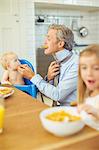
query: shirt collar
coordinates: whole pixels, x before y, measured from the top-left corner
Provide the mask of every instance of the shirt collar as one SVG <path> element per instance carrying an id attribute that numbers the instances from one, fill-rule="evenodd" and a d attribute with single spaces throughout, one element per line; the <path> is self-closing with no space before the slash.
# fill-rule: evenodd
<path id="1" fill-rule="evenodd" d="M 64 60 L 65 58 L 70 56 L 72 52 L 68 50 L 64 49 L 60 51 L 59 51 L 54 54 L 53 55 L 54 59 L 58 62 L 60 62 Z"/>

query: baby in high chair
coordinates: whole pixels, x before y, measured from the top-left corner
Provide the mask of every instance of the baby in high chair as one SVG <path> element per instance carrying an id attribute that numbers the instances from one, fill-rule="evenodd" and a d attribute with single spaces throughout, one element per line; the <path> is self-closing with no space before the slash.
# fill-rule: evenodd
<path id="1" fill-rule="evenodd" d="M 13 52 L 6 52 L 8 53 L 4 53 L 1 58 L 1 63 L 2 65 L 5 70 L 3 74 L 3 76 L 1 80 L 1 84 L 9 84 L 16 85 L 14 84 L 20 85 L 24 85 L 24 83 L 25 85 L 24 80 L 22 76 L 18 71 L 18 66 L 20 65 L 20 61 L 18 60 L 18 56 Z"/>
<path id="2" fill-rule="evenodd" d="M 79 69 L 78 88 L 78 109 L 81 114 L 82 112 L 82 116 L 86 123 L 88 125 L 98 130 L 99 130 L 99 45 L 97 44 L 95 44 L 88 47 L 80 53 Z"/>

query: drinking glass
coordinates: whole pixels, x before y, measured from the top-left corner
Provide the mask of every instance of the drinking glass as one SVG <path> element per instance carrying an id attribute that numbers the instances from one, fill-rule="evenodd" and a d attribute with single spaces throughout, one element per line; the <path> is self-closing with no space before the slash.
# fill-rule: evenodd
<path id="1" fill-rule="evenodd" d="M 5 109 L 4 104 L 4 100 L 1 96 L 0 98 L 0 133 L 4 132 L 3 131 L 4 123 L 4 119 Z"/>

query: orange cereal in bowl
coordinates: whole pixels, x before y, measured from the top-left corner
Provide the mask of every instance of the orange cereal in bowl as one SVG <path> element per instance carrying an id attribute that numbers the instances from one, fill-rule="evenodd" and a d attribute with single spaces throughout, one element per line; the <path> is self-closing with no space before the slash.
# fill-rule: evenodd
<path id="1" fill-rule="evenodd" d="M 57 136 L 61 136 L 60 137 L 71 135 L 74 134 L 78 132 L 83 128 L 85 124 L 84 123 L 81 119 L 78 113 L 77 114 L 77 109 L 73 107 L 59 106 L 61 107 L 54 107 L 43 110 L 40 114 L 40 119 L 43 126 L 46 130 L 53 134 Z"/>

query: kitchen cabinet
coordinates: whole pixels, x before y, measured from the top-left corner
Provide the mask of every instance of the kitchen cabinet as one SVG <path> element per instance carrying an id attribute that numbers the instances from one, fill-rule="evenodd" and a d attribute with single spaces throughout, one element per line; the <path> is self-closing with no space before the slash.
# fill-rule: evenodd
<path id="1" fill-rule="evenodd" d="M 53 3 L 61 3 L 61 4 L 65 3 L 72 4 L 72 0 L 36 0 L 33 2 L 40 2 Z"/>
<path id="2" fill-rule="evenodd" d="M 91 7 L 96 6 L 96 7 L 99 6 L 99 1 L 95 0 L 34 0 L 34 2 L 42 3 L 46 3 L 50 4 L 48 3 L 62 4 L 68 4 L 80 6 L 91 6 L 89 7 L 93 6 Z"/>
<path id="3" fill-rule="evenodd" d="M 96 0 L 92 1 L 94 0 L 36 0 L 34 1 L 35 7 L 43 8 L 41 7 L 45 8 L 43 7 L 50 8 L 66 8 L 79 10 L 83 10 L 94 11 L 99 10 L 99 2 Z"/>
<path id="4" fill-rule="evenodd" d="M 84 6 L 88 6 L 92 7 L 95 6 L 93 7 L 97 6 L 95 7 L 99 6 L 99 2 L 96 0 L 72 0 L 72 4 L 77 5 Z"/>

